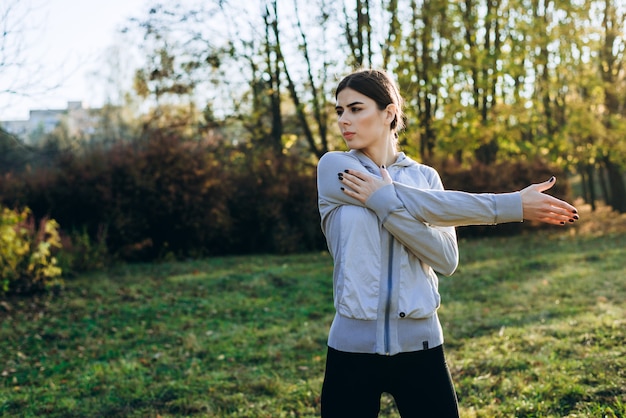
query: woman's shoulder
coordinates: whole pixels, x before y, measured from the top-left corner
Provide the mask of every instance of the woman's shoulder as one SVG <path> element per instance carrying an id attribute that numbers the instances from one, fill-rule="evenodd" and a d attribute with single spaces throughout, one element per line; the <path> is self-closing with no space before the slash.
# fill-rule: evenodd
<path id="1" fill-rule="evenodd" d="M 406 168 L 410 170 L 415 170 L 428 177 L 439 176 L 438 171 L 431 166 L 416 161 L 406 155 L 402 155 L 402 157 L 399 162 Z"/>
<path id="2" fill-rule="evenodd" d="M 327 151 L 320 159 L 320 163 L 328 161 L 342 161 L 357 160 L 356 156 L 352 152 L 348 151 Z"/>
<path id="3" fill-rule="evenodd" d="M 433 167 L 416 161 L 406 156 L 401 162 L 404 174 L 409 178 L 411 178 L 415 181 L 425 181 L 428 187 L 436 187 L 440 182 L 440 176 L 437 170 Z"/>
<path id="4" fill-rule="evenodd" d="M 329 151 L 324 154 L 320 159 L 318 163 L 318 169 L 330 168 L 337 167 L 341 167 L 346 166 L 339 171 L 342 171 L 347 168 L 354 168 L 356 164 L 361 165 L 357 157 L 352 152 L 340 151 Z"/>

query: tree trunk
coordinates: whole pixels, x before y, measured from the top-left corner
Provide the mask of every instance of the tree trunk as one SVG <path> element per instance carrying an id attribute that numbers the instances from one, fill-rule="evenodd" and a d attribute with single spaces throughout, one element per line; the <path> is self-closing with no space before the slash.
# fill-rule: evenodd
<path id="1" fill-rule="evenodd" d="M 370 9 L 369 0 L 356 0 L 355 10 L 356 14 L 355 29 L 353 30 L 350 24 L 350 17 L 344 3 L 345 33 L 346 39 L 352 55 L 352 65 L 356 68 L 360 68 L 367 64 L 370 68 L 372 65 L 371 37 Z"/>
<path id="2" fill-rule="evenodd" d="M 587 185 L 588 179 L 587 174 L 583 165 L 579 163 L 578 168 L 578 172 L 580 173 L 581 179 L 580 184 L 581 182 L 582 194 L 583 199 L 586 203 L 590 201 L 589 196 L 588 183 Z"/>
<path id="3" fill-rule="evenodd" d="M 264 16 L 265 29 L 266 57 L 267 74 L 269 75 L 269 91 L 271 119 L 271 131 L 268 140 L 268 145 L 277 153 L 282 152 L 282 141 L 283 127 L 281 107 L 281 87 L 280 82 L 281 78 L 280 71 L 280 44 L 278 30 L 277 4 L 275 0 L 271 4 L 273 10 L 271 12 L 267 4 Z"/>
<path id="4" fill-rule="evenodd" d="M 593 212 L 597 209 L 596 204 L 596 195 L 594 179 L 594 166 L 591 164 L 586 164 L 585 167 L 587 182 L 588 196 L 586 200 L 591 206 Z"/>
<path id="5" fill-rule="evenodd" d="M 607 182 L 606 172 L 605 168 L 603 164 L 597 164 L 598 177 L 598 181 L 602 193 L 602 197 L 605 204 L 609 205 L 611 200 L 608 183 Z"/>
<path id="6" fill-rule="evenodd" d="M 620 166 L 612 162 L 608 155 L 603 157 L 603 161 L 607 172 L 608 181 L 610 192 L 610 202 L 608 202 L 611 207 L 620 213 L 626 213 L 626 186 Z"/>

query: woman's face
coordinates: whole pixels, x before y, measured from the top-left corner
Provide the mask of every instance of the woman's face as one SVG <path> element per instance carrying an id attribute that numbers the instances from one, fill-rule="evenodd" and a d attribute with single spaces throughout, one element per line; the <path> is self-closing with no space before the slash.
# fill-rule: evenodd
<path id="1" fill-rule="evenodd" d="M 374 100 L 350 88 L 345 88 L 338 93 L 337 98 L 336 110 L 338 119 L 338 125 L 344 139 L 350 149 L 365 150 L 377 147 L 385 147 L 389 139 L 390 131 L 390 112 L 386 110 L 380 110 Z"/>

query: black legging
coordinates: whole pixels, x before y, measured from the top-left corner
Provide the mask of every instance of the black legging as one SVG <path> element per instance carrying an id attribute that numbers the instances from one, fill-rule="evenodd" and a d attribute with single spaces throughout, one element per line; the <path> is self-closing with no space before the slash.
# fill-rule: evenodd
<path id="1" fill-rule="evenodd" d="M 326 367 L 321 399 L 322 418 L 364 418 L 377 417 L 380 410 L 380 399 L 383 392 L 387 392 L 393 396 L 400 414 L 404 418 L 459 418 L 459 413 L 456 395 L 448 367 L 445 360 L 443 346 L 439 346 L 431 349 L 388 356 L 373 354 L 349 353 L 328 348 Z"/>

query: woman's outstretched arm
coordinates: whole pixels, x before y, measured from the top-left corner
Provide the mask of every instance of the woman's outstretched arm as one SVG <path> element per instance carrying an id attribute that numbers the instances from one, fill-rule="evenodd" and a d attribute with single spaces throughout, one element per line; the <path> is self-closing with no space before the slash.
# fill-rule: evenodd
<path id="1" fill-rule="evenodd" d="M 366 172 L 364 168 L 357 160 L 346 153 L 336 152 L 325 154 L 318 167 L 318 190 L 320 194 L 322 217 L 325 211 L 336 205 L 348 204 L 367 207 L 366 202 L 376 192 L 382 192 L 383 187 L 388 198 L 399 199 L 410 213 L 418 220 L 434 225 L 443 226 L 456 226 L 520 222 L 524 219 L 559 225 L 573 222 L 578 219 L 576 208 L 568 203 L 543 193 L 555 184 L 554 177 L 546 182 L 529 186 L 519 192 L 494 194 L 490 193 L 470 193 L 458 191 L 420 189 L 399 183 L 394 183 L 385 169 L 381 169 L 381 176 L 376 176 Z M 337 173 L 343 173 L 343 181 L 338 180 Z"/>

